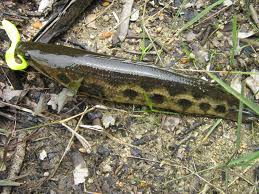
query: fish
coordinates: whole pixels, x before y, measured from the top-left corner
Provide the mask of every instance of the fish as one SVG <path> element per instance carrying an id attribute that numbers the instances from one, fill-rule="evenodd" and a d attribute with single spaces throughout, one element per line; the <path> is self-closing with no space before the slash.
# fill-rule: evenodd
<path id="1" fill-rule="evenodd" d="M 74 84 L 80 82 L 80 86 L 78 90 L 80 94 L 118 103 L 141 105 L 146 105 L 151 102 L 153 108 L 171 111 L 186 114 L 209 117 L 220 118 L 236 121 L 238 117 L 239 100 L 221 88 L 206 81 L 162 69 L 148 63 L 135 63 L 128 60 L 118 58 L 84 50 L 58 45 L 35 42 L 21 42 L 15 51 L 24 57 L 31 66 L 43 74 L 56 81 L 65 87 L 69 88 Z M 259 119 L 257 114 L 246 108 L 243 111 L 243 121 L 249 121 Z"/>

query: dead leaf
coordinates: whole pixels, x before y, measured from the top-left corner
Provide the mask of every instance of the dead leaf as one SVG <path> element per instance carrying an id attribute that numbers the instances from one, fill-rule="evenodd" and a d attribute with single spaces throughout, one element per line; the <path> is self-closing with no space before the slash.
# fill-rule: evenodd
<path id="1" fill-rule="evenodd" d="M 258 101 L 259 97 L 259 74 L 252 74 L 250 77 L 246 78 L 245 82 L 246 82 L 247 85 L 252 91 L 255 96 L 255 97 Z M 254 70 L 252 70 L 252 72 L 255 72 L 259 73 L 258 71 Z"/>
<path id="2" fill-rule="evenodd" d="M 39 101 L 36 106 L 34 110 L 34 114 L 37 115 L 39 115 L 41 113 L 45 110 L 46 110 L 46 98 L 45 94 L 41 94 Z"/>
<path id="3" fill-rule="evenodd" d="M 208 1 L 205 0 L 197 0 L 195 4 L 196 8 L 199 9 L 205 6 L 206 6 L 206 2 Z"/>
<path id="4" fill-rule="evenodd" d="M 179 117 L 173 116 L 165 116 L 162 118 L 162 122 L 161 124 L 162 128 L 169 131 L 173 131 L 181 122 L 181 119 Z"/>
<path id="5" fill-rule="evenodd" d="M 241 93 L 242 87 L 242 76 L 238 75 L 236 75 L 232 80 L 230 84 L 230 86 L 238 92 Z"/>
<path id="6" fill-rule="evenodd" d="M 50 107 L 54 110 L 57 110 L 58 113 L 62 110 L 66 103 L 70 101 L 74 95 L 75 94 L 74 91 L 71 90 L 66 88 L 62 88 L 64 89 L 57 95 L 58 94 L 50 94 L 51 97 L 47 104 L 47 105 L 52 106 Z"/>
<path id="7" fill-rule="evenodd" d="M 54 2 L 54 0 L 41 0 L 39 4 L 38 11 L 38 12 L 42 13 L 43 12 L 47 9 L 51 7 Z"/>
<path id="8" fill-rule="evenodd" d="M 6 88 L 2 90 L 2 93 L 0 93 L 0 98 L 2 98 L 2 100 L 8 102 L 16 97 L 17 99 L 20 98 L 24 97 L 27 93 L 27 91 L 25 90 L 14 90 L 9 86 L 6 87 Z"/>
<path id="9" fill-rule="evenodd" d="M 238 37 L 239 39 L 243 39 L 248 38 L 254 35 L 256 33 L 252 31 L 248 32 L 238 32 Z"/>
<path id="10" fill-rule="evenodd" d="M 39 159 L 42 160 L 43 160 L 47 157 L 47 153 L 46 150 L 42 150 L 39 155 Z"/>
<path id="11" fill-rule="evenodd" d="M 87 27 L 95 29 L 97 29 L 95 21 L 96 19 L 96 14 L 91 14 L 87 15 L 87 17 L 85 18 L 85 22 L 87 25 Z"/>
<path id="12" fill-rule="evenodd" d="M 88 169 L 86 165 L 86 163 L 83 158 L 80 152 L 72 152 L 72 159 L 74 166 L 75 167 L 73 172 L 74 180 L 74 184 L 77 185 L 81 183 L 83 183 L 85 182 L 85 178 L 88 177 L 89 173 Z"/>
<path id="13" fill-rule="evenodd" d="M 47 104 L 48 105 L 50 105 L 53 110 L 57 110 L 57 105 L 58 107 L 57 103 L 58 105 L 58 95 L 56 94 L 50 94 L 51 97 Z"/>
<path id="14" fill-rule="evenodd" d="M 185 36 L 187 41 L 190 42 L 194 41 L 197 37 L 197 34 L 193 33 L 193 31 L 189 31 Z"/>
<path id="15" fill-rule="evenodd" d="M 109 38 L 114 34 L 112 32 L 108 31 L 106 32 L 102 32 L 100 35 L 100 39 L 105 39 Z"/>
<path id="16" fill-rule="evenodd" d="M 105 129 L 106 128 L 107 128 L 111 126 L 115 125 L 115 121 L 116 121 L 114 117 L 110 115 L 103 115 L 102 119 L 102 123 Z"/>
<path id="17" fill-rule="evenodd" d="M 74 91 L 71 90 L 66 88 L 63 88 L 63 89 L 58 95 L 57 103 L 58 107 L 58 113 L 62 110 L 65 104 L 72 99 L 72 98 L 75 94 Z"/>
<path id="18" fill-rule="evenodd" d="M 208 50 L 204 47 L 203 47 L 198 43 L 194 43 L 192 46 L 192 52 L 194 55 L 197 61 L 202 62 L 200 63 L 204 63 L 209 61 L 209 55 Z"/>
<path id="19" fill-rule="evenodd" d="M 138 9 L 133 8 L 132 15 L 131 13 L 130 21 L 132 21 L 133 22 L 138 20 L 139 16 L 140 13 Z"/>
<path id="20" fill-rule="evenodd" d="M 230 0 L 226 0 L 223 2 L 224 6 L 230 6 L 234 3 Z"/>

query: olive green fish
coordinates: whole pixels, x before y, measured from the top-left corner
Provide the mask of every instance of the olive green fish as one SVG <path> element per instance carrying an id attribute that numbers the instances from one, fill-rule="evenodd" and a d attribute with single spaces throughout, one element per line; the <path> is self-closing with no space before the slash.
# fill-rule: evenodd
<path id="1" fill-rule="evenodd" d="M 181 113 L 212 117 L 216 117 L 233 120 L 237 120 L 239 101 L 234 97 L 226 92 L 222 89 L 205 81 L 189 77 L 154 67 L 145 63 L 136 63 L 79 49 L 72 48 L 59 45 L 53 45 L 41 43 L 29 42 L 21 42 L 17 49 L 17 53 L 24 56 L 29 64 L 36 69 L 66 87 L 80 79 L 81 85 L 79 89 L 79 93 L 115 102 L 140 105 L 147 105 L 147 97 L 152 103 L 154 108 L 169 110 Z M 243 121 L 258 119 L 258 115 L 244 108 L 243 113 Z"/>

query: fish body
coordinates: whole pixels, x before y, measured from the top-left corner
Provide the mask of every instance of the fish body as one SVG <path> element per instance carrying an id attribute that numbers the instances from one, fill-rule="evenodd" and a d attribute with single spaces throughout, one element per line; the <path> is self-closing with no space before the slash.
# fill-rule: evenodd
<path id="1" fill-rule="evenodd" d="M 30 65 L 39 71 L 55 80 L 64 86 L 69 87 L 71 83 L 80 80 L 81 84 L 79 91 L 80 93 L 114 102 L 142 105 L 147 105 L 147 99 L 152 102 L 153 107 L 182 113 L 193 114 L 202 116 L 217 117 L 233 120 L 237 120 L 239 101 L 235 98 L 220 88 L 205 81 L 189 77 L 154 67 L 148 64 L 136 63 L 79 49 L 72 48 L 59 45 L 53 45 L 41 43 L 29 42 L 22 42 L 17 49 L 18 54 L 25 56 Z M 251 112 L 244 111 L 243 116 L 244 120 L 248 120 L 252 118 Z"/>

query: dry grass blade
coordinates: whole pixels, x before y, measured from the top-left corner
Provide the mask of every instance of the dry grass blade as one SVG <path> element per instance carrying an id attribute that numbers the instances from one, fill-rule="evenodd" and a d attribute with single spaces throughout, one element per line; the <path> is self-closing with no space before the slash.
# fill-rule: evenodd
<path id="1" fill-rule="evenodd" d="M 134 0 L 126 0 L 124 5 L 123 8 L 121 15 L 120 22 L 121 20 L 118 31 L 118 35 L 119 39 L 121 42 L 124 41 L 127 35 L 129 26 L 129 22 L 131 14 L 132 7 L 134 2 Z"/>
<path id="2" fill-rule="evenodd" d="M 215 128 L 216 130 L 216 128 L 222 121 L 222 119 L 218 119 L 214 124 L 212 127 L 211 126 L 208 132 L 204 138 L 203 137 L 202 142 L 205 142 L 212 133 L 214 130 Z"/>
<path id="3" fill-rule="evenodd" d="M 2 187 L 9 186 L 7 187 L 15 186 L 19 186 L 23 184 L 21 183 L 19 183 L 11 180 L 5 179 L 4 180 L 0 180 L 0 186 Z"/>
<path id="4" fill-rule="evenodd" d="M 86 150 L 89 150 L 91 147 L 87 140 L 85 140 L 85 138 L 79 134 L 77 132 L 67 125 L 63 123 L 62 122 L 62 126 L 66 127 L 73 135 L 75 135 L 78 140 Z"/>

